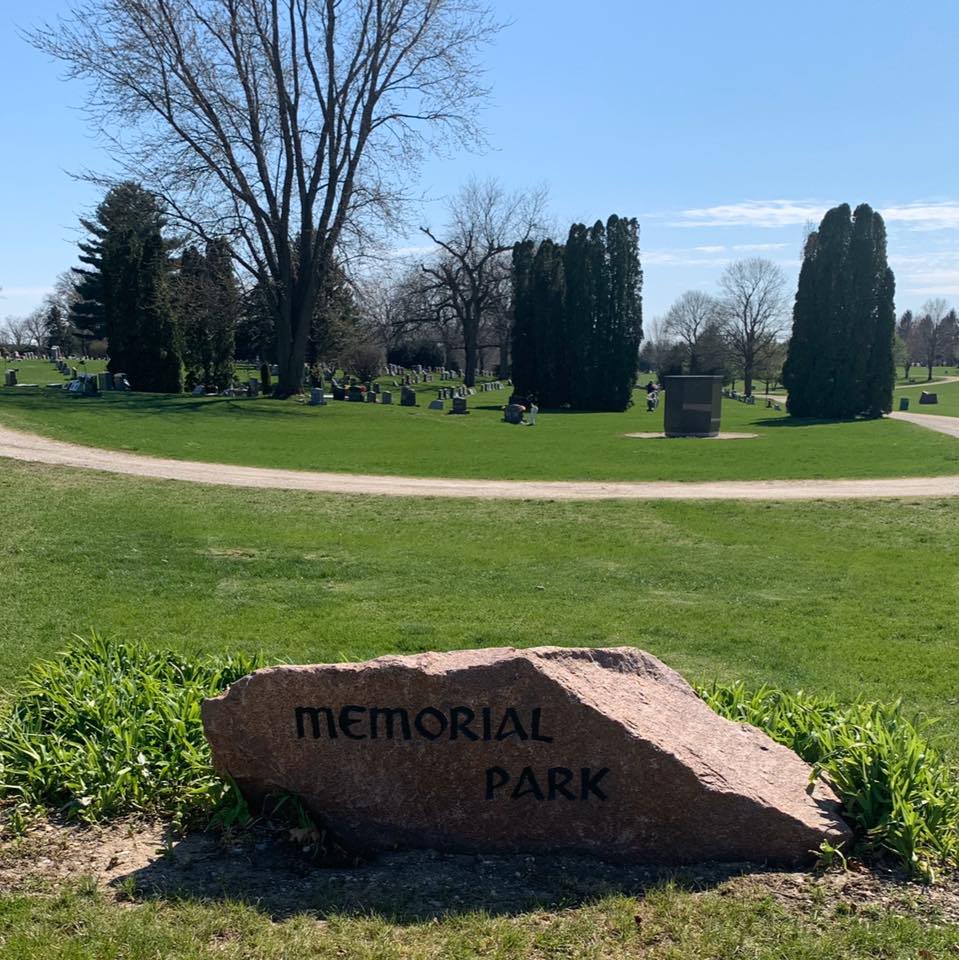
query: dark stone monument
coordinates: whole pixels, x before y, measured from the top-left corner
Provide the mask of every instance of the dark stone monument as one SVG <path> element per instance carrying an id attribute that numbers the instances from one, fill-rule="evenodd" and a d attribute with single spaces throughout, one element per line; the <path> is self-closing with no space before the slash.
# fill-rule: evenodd
<path id="1" fill-rule="evenodd" d="M 920 395 L 919 402 L 920 405 L 929 405 L 938 403 L 938 394 L 925 391 L 922 391 Z"/>
<path id="2" fill-rule="evenodd" d="M 670 437 L 717 437 L 720 430 L 722 377 L 717 375 L 684 375 L 664 377 L 666 398 L 665 413 L 665 436 Z"/>

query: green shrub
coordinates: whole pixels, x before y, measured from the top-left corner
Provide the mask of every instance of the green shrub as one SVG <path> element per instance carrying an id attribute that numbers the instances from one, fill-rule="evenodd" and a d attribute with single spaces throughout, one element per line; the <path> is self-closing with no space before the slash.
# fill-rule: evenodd
<path id="1" fill-rule="evenodd" d="M 741 684 L 703 687 L 698 692 L 717 713 L 731 720 L 752 724 L 797 753 L 829 781 L 844 804 L 844 816 L 868 847 L 889 851 L 915 875 L 932 881 L 936 866 L 959 866 L 959 780 L 944 755 L 927 736 L 931 722 L 921 718 L 914 722 L 903 715 L 900 703 L 858 702 L 842 706 L 833 699 L 763 687 L 751 692 Z"/>
<path id="2" fill-rule="evenodd" d="M 79 640 L 55 661 L 36 663 L 30 670 L 8 712 L 0 720 L 0 788 L 5 802 L 48 807 L 68 816 L 90 822 L 133 812 L 168 816 L 180 823 L 195 821 L 217 810 L 231 789 L 214 774 L 200 718 L 200 702 L 262 664 L 254 658 L 242 656 L 190 661 L 170 652 L 149 650 L 140 644 L 105 640 L 95 636 Z"/>
<path id="3" fill-rule="evenodd" d="M 11 806 L 45 807 L 88 823 L 134 812 L 167 816 L 180 824 L 198 823 L 216 813 L 228 820 L 243 802 L 213 771 L 200 717 L 200 702 L 263 664 L 259 658 L 240 656 L 191 660 L 131 642 L 107 641 L 97 636 L 77 640 L 58 660 L 34 664 L 0 723 L 0 800 Z M 932 880 L 936 866 L 959 866 L 959 781 L 941 751 L 928 738 L 929 721 L 906 719 L 898 702 L 840 704 L 832 699 L 763 687 L 753 692 L 739 685 L 702 687 L 698 692 L 711 707 L 726 718 L 755 725 L 797 753 L 830 781 L 843 802 L 845 815 L 866 847 L 890 852 L 916 875 Z"/>

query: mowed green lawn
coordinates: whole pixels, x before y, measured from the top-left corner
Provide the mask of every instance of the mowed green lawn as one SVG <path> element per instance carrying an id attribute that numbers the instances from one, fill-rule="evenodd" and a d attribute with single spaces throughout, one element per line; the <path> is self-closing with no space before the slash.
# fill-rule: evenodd
<path id="1" fill-rule="evenodd" d="M 71 634 L 93 630 L 184 651 L 262 651 L 268 658 L 301 662 L 358 659 L 389 653 L 490 645 L 639 645 L 696 679 L 739 679 L 854 697 L 904 698 L 907 710 L 939 715 L 946 746 L 959 747 L 959 608 L 959 508 L 954 501 L 761 504 L 480 502 L 318 496 L 280 491 L 237 490 L 96 474 L 0 460 L 0 684 L 10 690 L 28 661 L 53 656 Z M 394 899 L 364 900 L 365 867 L 348 878 L 356 903 L 326 903 L 316 894 L 306 864 L 287 890 L 298 906 L 283 912 L 225 895 L 212 883 L 199 897 L 121 888 L 121 904 L 82 879 L 25 879 L 0 895 L 0 958 L 102 958 L 365 958 L 369 960 L 672 958 L 849 960 L 952 955 L 959 929 L 916 907 L 919 896 L 905 890 L 872 904 L 811 885 L 808 898 L 776 901 L 763 885 L 714 888 L 700 877 L 638 889 L 595 880 L 589 864 L 550 879 L 554 900 L 521 900 L 499 912 L 438 889 L 412 919 L 402 913 L 414 890 L 397 888 Z M 517 858 L 514 877 L 550 871 L 548 860 Z M 16 846 L 0 855 L 6 878 L 18 876 Z"/>
<path id="2" fill-rule="evenodd" d="M 835 423 L 797 421 L 760 403 L 750 407 L 735 401 L 724 401 L 722 429 L 759 435 L 755 440 L 633 440 L 624 434 L 662 430 L 662 410 L 646 413 L 644 395 L 637 393 L 637 404 L 625 413 L 541 413 L 536 427 L 505 425 L 501 412 L 509 391 L 479 393 L 470 399 L 470 415 L 454 416 L 426 408 L 436 386 L 422 384 L 418 408 L 335 402 L 312 408 L 302 402 L 117 393 L 92 398 L 72 396 L 49 388 L 0 389 L 0 423 L 79 443 L 183 459 L 297 469 L 401 475 L 477 478 L 583 480 L 700 480 L 941 475 L 959 472 L 959 442 L 909 424 L 887 420 Z"/>
<path id="3" fill-rule="evenodd" d="M 18 383 L 22 385 L 37 384 L 45 386 L 49 384 L 62 384 L 68 382 L 69 378 L 63 375 L 51 362 L 44 360 L 14 360 L 8 358 L 0 360 L 0 383 L 2 383 L 2 370 L 13 369 L 17 371 Z M 79 373 L 98 373 L 106 370 L 107 360 L 93 360 L 81 361 L 75 358 L 68 358 L 64 361 L 71 367 L 75 367 Z"/>
<path id="4" fill-rule="evenodd" d="M 854 697 L 904 698 L 908 708 L 944 717 L 944 732 L 959 744 L 959 505 L 954 501 L 789 503 L 496 502 L 334 497 L 151 481 L 0 461 L 0 682 L 9 686 L 32 659 L 52 656 L 69 636 L 94 630 L 193 652 L 247 650 L 297 662 L 363 659 L 385 653 L 500 645 L 637 645 L 652 652 L 694 679 L 744 680 Z"/>
<path id="5" fill-rule="evenodd" d="M 910 402 L 909 412 L 948 416 L 952 417 L 959 416 L 959 382 L 953 382 L 928 385 L 923 385 L 921 389 L 926 389 L 937 394 L 938 402 L 933 405 L 920 405 L 919 400 L 921 390 L 915 387 L 905 388 L 898 388 L 895 395 L 894 409 L 898 409 L 900 397 L 908 397 Z"/>

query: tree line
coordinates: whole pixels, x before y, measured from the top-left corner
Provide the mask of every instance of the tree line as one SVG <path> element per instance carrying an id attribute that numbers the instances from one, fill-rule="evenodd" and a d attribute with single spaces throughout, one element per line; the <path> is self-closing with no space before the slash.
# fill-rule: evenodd
<path id="1" fill-rule="evenodd" d="M 573 224 L 564 246 L 545 239 L 538 244 L 528 239 L 515 245 L 512 256 L 513 312 L 511 339 L 513 384 L 517 392 L 549 407 L 566 407 L 579 410 L 623 410 L 630 405 L 637 372 L 639 348 L 642 340 L 642 272 L 640 264 L 637 220 L 611 216 L 605 224 L 598 220 L 594 225 Z"/>

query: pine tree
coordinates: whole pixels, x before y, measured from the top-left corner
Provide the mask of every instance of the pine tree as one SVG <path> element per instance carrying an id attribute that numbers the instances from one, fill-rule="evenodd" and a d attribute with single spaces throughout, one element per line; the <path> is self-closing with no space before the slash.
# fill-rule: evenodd
<path id="1" fill-rule="evenodd" d="M 182 368 L 178 330 L 170 300 L 168 244 L 163 237 L 164 220 L 157 198 L 136 184 L 127 182 L 111 189 L 97 209 L 95 218 L 81 220 L 91 237 L 80 245 L 81 259 L 87 268 L 77 268 L 79 297 L 70 314 L 74 326 L 88 327 L 109 341 L 109 371 L 127 373 L 135 390 L 178 393 L 182 388 Z"/>

